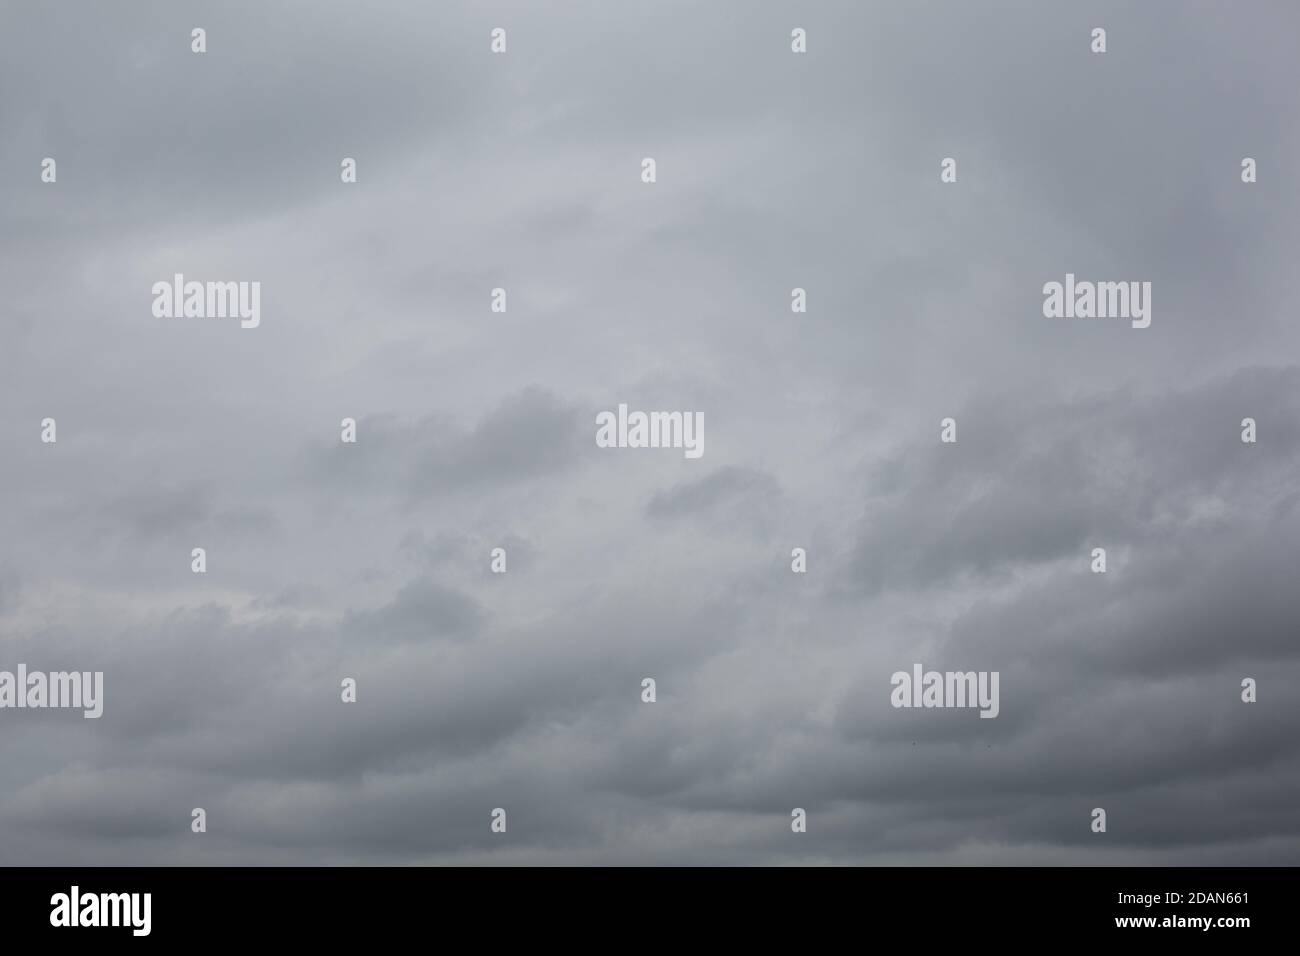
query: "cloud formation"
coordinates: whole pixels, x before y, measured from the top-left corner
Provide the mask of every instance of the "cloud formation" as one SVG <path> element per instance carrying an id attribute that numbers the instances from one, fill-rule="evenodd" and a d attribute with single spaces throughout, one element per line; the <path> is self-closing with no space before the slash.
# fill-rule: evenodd
<path id="1" fill-rule="evenodd" d="M 360 19 L 241 1 L 223 4 L 27 5 L 10 10 L 0 44 L 0 281 L 6 291 L 0 370 L 0 666 L 105 671 L 105 715 L 0 710 L 0 864 L 796 863 L 1293 864 L 1300 861 L 1300 661 L 1294 576 L 1300 532 L 1300 346 L 1290 286 L 1300 210 L 1287 170 L 1299 150 L 1298 9 L 1263 3 L 1227 18 L 1213 2 L 1103 5 L 1085 12 L 1044 4 L 685 3 L 381 3 Z M 595 413 L 619 404 L 702 411 L 709 426 L 705 457 L 594 446 Z M 1153 325 L 1044 319 L 1041 288 L 1065 274 L 1153 282 Z M 150 284 L 171 274 L 262 282 L 262 325 L 153 318 Z M 891 709 L 889 675 L 917 661 L 936 669 L 1001 671 L 1001 714 Z M 1096 23 L 1108 27 L 1110 53 L 1087 52 Z M 509 29 L 509 53 L 488 53 L 491 27 Z M 1259 159 L 1260 182 L 1240 183 L 1241 157 Z M 809 53 L 788 52 L 792 27 L 808 29 Z M 190 54 L 189 29 L 202 25 L 210 52 Z M 58 184 L 39 182 L 42 157 L 58 159 Z M 357 158 L 358 183 L 339 183 L 342 157 Z M 1107 548 L 1107 574 L 1089 573 L 1091 548 Z M 658 183 L 639 182 L 642 157 L 658 159 Z M 1088 832 L 1094 806 L 1108 809 L 1108 833 Z M 957 184 L 938 182 L 944 156 L 958 159 Z M 808 809 L 808 833 L 790 833 L 791 808 Z M 1240 702 L 1242 678 L 1259 680 L 1259 703 Z M 507 835 L 488 829 L 495 806 L 509 810 Z M 44 417 L 58 419 L 58 443 L 38 441 Z M 939 420 L 952 416 L 959 442 L 939 443 Z M 190 834 L 190 808 L 202 806 L 209 832 Z M 789 311 L 793 287 L 808 290 L 808 313 Z M 1243 417 L 1258 420 L 1258 443 L 1239 441 Z M 807 549 L 808 573 L 790 572 L 792 548 Z M 656 678 L 658 702 L 640 703 L 642 678 Z M 356 445 L 338 441 L 345 417 L 358 421 Z M 489 310 L 495 287 L 509 289 L 508 312 Z M 194 547 L 207 550 L 208 572 L 190 572 Z"/>

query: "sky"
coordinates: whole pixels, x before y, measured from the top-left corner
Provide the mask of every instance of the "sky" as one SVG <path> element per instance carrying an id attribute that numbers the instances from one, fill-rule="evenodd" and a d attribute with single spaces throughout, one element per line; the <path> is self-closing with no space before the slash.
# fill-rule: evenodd
<path id="1" fill-rule="evenodd" d="M 740 2 L 160 2 L 0 3 L 0 669 L 103 671 L 105 712 L 0 709 L 0 865 L 1272 865 L 1300 863 L 1300 486 L 1300 343 L 1294 284 L 1299 242 L 1300 8 L 1288 2 Z M 891 674 L 911 667 L 1000 673 L 1000 712 L 891 707 Z M 155 317 L 151 287 L 174 276 L 261 283 L 261 321 Z M 1043 316 L 1044 283 L 1079 279 L 1151 282 L 1151 324 Z M 618 408 L 701 412 L 705 451 L 596 447 L 596 415 Z M 807 313 L 791 312 L 791 289 L 807 290 Z M 357 183 L 341 183 L 342 158 L 356 159 Z M 1258 442 L 1241 442 L 1243 417 L 1257 420 Z M 1242 158 L 1257 160 L 1258 182 L 1242 183 Z"/>

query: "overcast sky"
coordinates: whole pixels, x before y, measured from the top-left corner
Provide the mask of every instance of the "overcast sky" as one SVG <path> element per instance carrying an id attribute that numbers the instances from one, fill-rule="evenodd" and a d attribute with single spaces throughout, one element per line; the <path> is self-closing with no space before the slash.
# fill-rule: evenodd
<path id="1" fill-rule="evenodd" d="M 1291 3 L 693 2 L 160 2 L 0 4 L 0 669 L 104 671 L 104 713 L 0 710 L 0 864 L 847 863 L 1300 864 L 1300 332 L 1297 311 L 1300 8 Z M 890 708 L 890 675 L 912 667 L 1000 671 L 1000 714 Z M 1042 286 L 1065 277 L 1152 282 L 1152 324 L 1044 318 Z M 595 447 L 595 414 L 618 407 L 703 412 L 705 454 Z M 261 282 L 261 321 L 155 318 L 150 286 L 179 272 L 192 279 Z M 939 443 L 939 420 L 958 420 L 957 444 Z M 489 573 L 491 548 L 507 549 L 508 573 Z M 342 417 L 359 421 L 356 445 L 339 442 Z M 1107 548 L 1107 574 L 1089 572 L 1091 548 Z M 958 183 L 939 183 L 942 158 L 957 159 Z M 791 548 L 807 548 L 808 573 L 790 572 Z M 492 288 L 508 289 L 508 313 L 489 311 Z M 342 157 L 357 159 L 358 183 L 340 183 Z M 489 52 L 492 28 L 507 29 L 508 53 Z M 207 810 L 208 833 L 190 833 L 191 808 Z M 791 313 L 791 288 L 807 289 L 808 313 Z M 1245 416 L 1258 420 L 1258 444 L 1239 441 Z M 1258 703 L 1240 701 L 1242 678 L 1258 679 Z M 492 808 L 508 810 L 507 834 L 490 832 Z M 190 52 L 191 28 L 207 29 L 207 53 Z M 790 52 L 792 28 L 807 29 L 808 53 Z M 1108 832 L 1091 833 L 1091 808 L 1107 809 Z M 808 810 L 808 833 L 791 833 L 793 807 Z M 1089 51 L 1095 26 L 1107 28 L 1107 54 Z M 192 548 L 207 549 L 207 574 L 191 573 Z M 57 444 L 39 441 L 44 417 L 57 419 Z M 57 159 L 57 183 L 40 182 L 42 158 Z M 1240 182 L 1245 156 L 1257 159 L 1259 182 Z M 656 158 L 658 182 L 641 183 L 642 158 Z M 357 679 L 357 703 L 340 701 L 342 678 Z M 641 703 L 642 678 L 657 680 L 658 702 Z"/>

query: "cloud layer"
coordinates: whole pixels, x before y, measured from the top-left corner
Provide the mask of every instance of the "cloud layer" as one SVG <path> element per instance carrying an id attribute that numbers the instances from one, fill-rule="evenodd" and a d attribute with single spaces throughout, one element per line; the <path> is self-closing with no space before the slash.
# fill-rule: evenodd
<path id="1" fill-rule="evenodd" d="M 1300 70 L 1291 50 L 1300 12 L 1281 4 L 1028 4 L 538 3 L 372 4 L 359 16 L 241 0 L 224 4 L 12 5 L 0 40 L 0 279 L 7 294 L 0 318 L 0 668 L 104 670 L 105 714 L 0 710 L 0 864 L 552 863 L 1259 864 L 1300 862 L 1300 600 L 1293 582 L 1300 543 L 1300 336 L 1294 318 Z M 1043 318 L 1041 287 L 1065 274 L 1153 282 L 1153 325 Z M 890 674 L 917 661 L 935 669 L 1001 671 L 1001 714 L 890 708 Z M 173 275 L 262 282 L 262 325 L 152 317 L 149 286 Z M 706 455 L 595 447 L 595 414 L 619 404 L 705 414 Z M 1241 157 L 1258 159 L 1259 183 L 1240 183 Z M 495 26 L 508 29 L 509 53 L 487 52 Z M 358 183 L 338 182 L 342 157 L 357 158 Z M 207 809 L 208 833 L 190 834 L 190 808 Z M 939 420 L 957 419 L 958 443 L 939 443 Z M 939 184 L 943 157 L 958 159 L 958 183 Z M 1096 25 L 1108 28 L 1108 54 L 1088 52 Z M 508 834 L 489 831 L 491 808 L 508 809 Z M 808 833 L 790 833 L 791 808 L 808 809 Z M 58 443 L 39 442 L 42 418 L 58 419 Z M 1107 574 L 1089 573 L 1092 548 L 1107 548 Z M 642 157 L 657 158 L 658 183 L 640 183 Z M 1241 703 L 1242 678 L 1259 680 L 1259 703 Z M 808 30 L 808 54 L 789 52 L 794 26 Z M 44 156 L 58 159 L 58 183 L 39 182 Z M 192 27 L 207 29 L 208 53 L 190 53 Z M 357 419 L 357 444 L 338 441 L 343 417 Z M 808 290 L 808 313 L 789 311 L 793 287 Z M 208 573 L 190 573 L 192 548 L 207 549 Z M 1259 442 L 1240 442 L 1242 418 L 1258 420 Z M 793 547 L 807 549 L 808 573 L 790 573 Z M 1096 806 L 1108 809 L 1108 833 L 1088 830 Z M 489 310 L 494 287 L 508 289 L 508 312 Z M 507 550 L 508 573 L 490 573 L 494 547 Z M 656 678 L 658 702 L 641 703 L 642 678 Z M 342 678 L 357 680 L 357 703 L 340 702 Z"/>

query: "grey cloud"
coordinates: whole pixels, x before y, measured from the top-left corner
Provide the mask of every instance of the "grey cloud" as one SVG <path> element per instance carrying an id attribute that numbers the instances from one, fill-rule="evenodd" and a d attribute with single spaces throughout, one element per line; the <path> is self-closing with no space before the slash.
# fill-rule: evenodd
<path id="1" fill-rule="evenodd" d="M 741 512 L 740 517 L 751 520 L 762 519 L 762 512 L 780 492 L 779 487 L 771 475 L 761 471 L 735 466 L 725 466 L 702 477 L 682 482 L 669 489 L 654 493 L 646 507 L 647 516 L 658 519 L 676 519 L 720 512 Z"/>
<path id="2" fill-rule="evenodd" d="M 393 415 L 369 416 L 358 418 L 356 445 L 337 442 L 337 447 L 313 446 L 308 453 L 308 471 L 315 479 L 332 481 L 334 487 L 361 490 L 387 488 L 414 500 L 445 492 L 465 492 L 489 483 L 514 483 L 533 480 L 571 467 L 579 456 L 586 425 L 575 409 L 544 389 L 532 387 L 508 396 L 470 428 L 462 428 L 442 416 L 431 416 L 415 422 L 405 422 Z"/>
<path id="3" fill-rule="evenodd" d="M 453 589 L 428 581 L 413 581 L 399 590 L 391 602 L 380 608 L 350 614 L 344 626 L 362 640 L 412 640 L 445 637 L 469 637 L 481 630 L 485 617 L 484 612 L 472 598 Z"/>
<path id="4" fill-rule="evenodd" d="M 537 3 L 376 3 L 359 19 L 243 0 L 221 4 L 14 5 L 0 41 L 0 280 L 7 297 L 0 319 L 0 665 L 104 670 L 105 716 L 0 712 L 0 861 L 7 864 L 766 863 L 1294 864 L 1300 857 L 1294 586 L 1300 405 L 1292 281 L 1300 209 L 1289 173 L 1300 87 L 1292 43 L 1300 12 L 1280 4 L 1153 3 L 872 5 L 837 0 L 799 9 L 810 53 L 790 54 L 791 5 L 777 2 Z M 705 458 L 594 448 L 594 413 L 621 401 L 703 411 L 709 424 Z M 151 316 L 150 283 L 175 272 L 264 283 L 260 328 Z M 1065 274 L 1153 281 L 1152 328 L 1043 318 L 1041 286 Z M 1002 673 L 1000 717 L 890 707 L 889 674 L 912 663 Z M 1095 805 L 1111 811 L 1105 844 L 1086 831 Z M 493 806 L 510 812 L 510 840 L 489 834 Z M 490 55 L 487 30 L 508 26 L 510 53 Z M 1111 52 L 1086 52 L 1096 21 L 1109 28 Z M 792 806 L 811 810 L 810 832 L 791 840 Z M 1087 571 L 1090 547 L 1109 548 L 1107 575 Z M 938 443 L 939 419 L 958 418 L 959 444 Z M 193 806 L 211 814 L 202 840 L 188 832 Z M 338 441 L 343 416 L 361 422 L 356 446 Z M 937 182 L 942 157 L 958 159 L 958 184 Z M 358 159 L 359 183 L 339 183 L 341 157 Z M 208 29 L 209 53 L 189 53 L 192 26 Z M 45 415 L 59 419 L 57 445 L 37 440 Z M 1239 182 L 1244 155 L 1259 159 L 1260 182 Z M 659 160 L 659 182 L 639 182 L 641 157 Z M 1237 440 L 1244 416 L 1259 420 L 1258 444 Z M 1259 679 L 1259 703 L 1240 702 L 1242 677 Z M 38 181 L 45 155 L 59 160 L 58 184 Z M 808 548 L 808 574 L 790 573 L 793 546 Z M 194 546 L 208 548 L 208 574 L 189 572 Z M 495 546 L 509 551 L 508 574 L 487 570 Z M 808 313 L 789 311 L 793 287 L 808 289 Z M 658 680 L 658 703 L 640 703 L 642 678 Z M 342 677 L 358 679 L 357 703 L 339 700 Z M 508 288 L 509 312 L 488 310 L 496 286 Z"/>
<path id="5" fill-rule="evenodd" d="M 1185 530 L 1207 534 L 1233 522 L 1250 522 L 1261 510 L 1283 519 L 1294 509 L 1295 498 L 1287 483 L 1300 451 L 1300 368 L 1265 368 L 1241 371 L 1226 380 L 1156 397 L 1129 392 L 1038 406 L 1028 415 L 1028 400 L 1015 395 L 980 403 L 958 415 L 958 442 L 940 444 L 937 425 L 898 454 L 876 464 L 869 480 L 866 517 L 843 579 L 846 587 L 875 590 L 888 586 L 941 587 L 960 573 L 987 575 L 1058 561 L 1072 561 L 1083 568 L 1092 547 L 1152 547 Z M 1241 419 L 1255 416 L 1272 439 L 1254 446 L 1241 443 Z"/>

